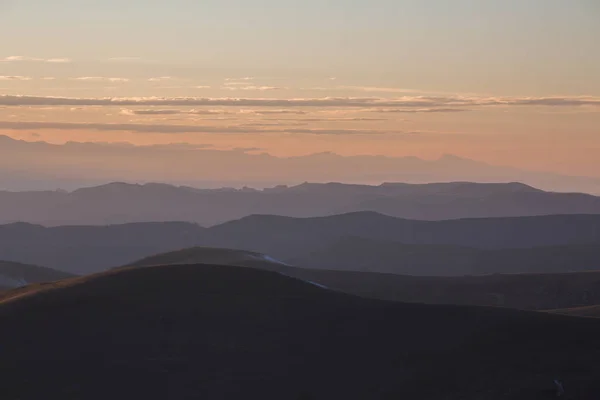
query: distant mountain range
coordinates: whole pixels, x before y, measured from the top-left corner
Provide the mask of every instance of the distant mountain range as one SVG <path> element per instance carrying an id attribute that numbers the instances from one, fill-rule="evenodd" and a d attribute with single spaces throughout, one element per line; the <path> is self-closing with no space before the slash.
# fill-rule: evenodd
<path id="1" fill-rule="evenodd" d="M 267 187 L 282 184 L 293 185 L 304 181 L 319 182 L 344 182 L 362 184 L 379 184 L 383 182 L 427 183 L 461 181 L 484 182 L 520 182 L 547 190 L 563 192 L 580 192 L 600 194 L 600 177 L 586 177 L 566 176 L 554 173 L 521 170 L 516 168 L 493 165 L 452 155 L 444 155 L 431 161 L 411 156 L 391 157 L 371 155 L 343 156 L 329 152 L 288 158 L 247 152 L 243 149 L 225 151 L 183 144 L 155 146 L 136 146 L 125 143 L 88 143 L 70 142 L 60 145 L 40 141 L 34 142 L 13 139 L 7 136 L 0 135 L 0 188 L 9 190 L 72 189 L 116 181 L 122 181 L 139 183 L 157 181 L 181 185 L 206 187 L 243 186 Z"/>
<path id="2" fill-rule="evenodd" d="M 78 274 L 91 273 L 130 263 L 150 255 L 197 246 L 205 246 L 245 250 L 266 254 L 287 263 L 308 267 L 331 269 L 364 270 L 422 275 L 450 275 L 510 272 L 559 272 L 598 269 L 600 234 L 600 215 L 556 215 L 552 216 L 423 221 L 401 219 L 371 212 L 359 212 L 319 218 L 298 218 L 254 215 L 209 228 L 189 223 L 144 223 L 104 226 L 65 226 L 49 228 L 21 223 L 0 226 L 0 259 L 44 266 Z"/>
<path id="3" fill-rule="evenodd" d="M 418 399 L 429 400 L 447 398 L 499 400 L 508 398 L 519 400 L 557 397 L 553 381 L 559 378 L 572 398 L 593 399 L 599 395 L 600 320 L 495 308 L 412 304 L 366 299 L 340 293 L 270 271 L 219 265 L 174 265 L 122 269 L 9 293 L 0 304 L 0 341 L 3 345 L 0 361 L 4 397 L 37 400 L 50 393 L 77 399 L 114 399 L 217 398 L 225 400 L 244 398 L 261 399 Z"/>
<path id="4" fill-rule="evenodd" d="M 116 183 L 72 191 L 0 192 L 0 223 L 25 222 L 49 226 L 68 225 L 98 225 L 140 222 L 175 221 L 195 222 L 206 227 L 255 214 L 268 214 L 295 217 L 326 216 L 359 211 L 372 211 L 403 218 L 425 220 L 548 215 L 555 214 L 600 214 L 600 198 L 588 194 L 547 192 L 519 183 L 493 184 L 454 182 L 453 183 L 421 184 L 388 183 L 377 186 L 341 184 L 315 184 L 307 183 L 292 187 L 282 186 L 262 190 L 248 189 L 199 189 L 161 184 L 147 184 L 143 185 Z"/>

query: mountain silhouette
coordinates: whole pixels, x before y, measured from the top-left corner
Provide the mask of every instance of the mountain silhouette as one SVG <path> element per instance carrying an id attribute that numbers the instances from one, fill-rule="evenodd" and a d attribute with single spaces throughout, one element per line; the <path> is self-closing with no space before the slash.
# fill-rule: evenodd
<path id="1" fill-rule="evenodd" d="M 178 221 L 194 222 L 204 226 L 214 225 L 256 214 L 265 214 L 296 217 L 318 217 L 352 212 L 371 211 L 408 219 L 435 220 L 470 218 L 525 216 L 560 214 L 600 214 L 600 197 L 579 193 L 556 193 L 543 191 L 520 183 L 484 183 L 454 182 L 450 183 L 422 184 L 385 183 L 378 186 L 354 185 L 334 183 L 324 184 L 307 183 L 291 187 L 281 186 L 262 190 L 250 189 L 199 189 L 152 183 L 141 185 L 118 183 L 80 189 L 74 191 L 0 192 L 0 222 L 26 222 L 50 226 L 65 225 L 98 225 L 143 222 Z"/>

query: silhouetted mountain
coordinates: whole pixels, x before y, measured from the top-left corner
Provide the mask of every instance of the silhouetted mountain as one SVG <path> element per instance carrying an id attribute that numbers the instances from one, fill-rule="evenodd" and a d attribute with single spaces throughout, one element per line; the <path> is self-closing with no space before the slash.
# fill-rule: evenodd
<path id="1" fill-rule="evenodd" d="M 589 400 L 600 394 L 599 338 L 600 320 L 502 309 L 418 305 L 369 300 L 342 294 L 272 272 L 221 266 L 189 265 L 122 269 L 28 291 L 0 303 L 0 343 L 11 343 L 2 348 L 3 396 L 25 400 L 52 396 L 91 399 L 238 398 L 283 399 L 383 399 L 402 398 L 521 399 L 553 397 L 553 379 L 561 379 L 569 396 Z"/>
<path id="2" fill-rule="evenodd" d="M 0 261 L 0 290 L 12 289 L 35 283 L 48 282 L 69 278 L 74 276 L 74 275 L 44 267 L 23 264 L 14 262 Z"/>
<path id="3" fill-rule="evenodd" d="M 0 259 L 46 266 L 74 273 L 90 273 L 130 263 L 150 255 L 197 246 L 204 246 L 244 250 L 268 255 L 287 263 L 318 263 L 322 254 L 331 253 L 319 267 L 338 268 L 338 260 L 348 261 L 347 269 L 363 269 L 366 261 L 389 272 L 393 268 L 396 273 L 415 273 L 416 269 L 423 268 L 419 274 L 441 274 L 452 275 L 478 272 L 525 272 L 507 264 L 512 262 L 530 272 L 560 272 L 576 270 L 588 270 L 596 267 L 597 251 L 591 244 L 600 243 L 600 215 L 572 215 L 508 218 L 473 219 L 440 221 L 417 221 L 400 219 L 370 212 L 364 212 L 317 218 L 297 218 L 255 215 L 206 229 L 190 223 L 145 223 L 105 226 L 69 226 L 49 228 L 21 223 L 0 226 Z M 568 248 L 558 248 L 490 253 L 482 258 L 491 266 L 476 265 L 480 253 L 471 249 L 462 249 L 455 246 L 485 249 L 502 249 L 575 245 L 591 245 Z M 334 253 L 338 249 L 354 246 L 340 246 L 340 241 L 348 237 L 357 237 L 368 240 L 347 251 L 356 258 Z M 404 247 L 379 242 L 401 243 L 408 245 L 434 245 L 430 248 L 416 247 Z"/>
<path id="4" fill-rule="evenodd" d="M 20 192 L 0 192 L 0 222 L 26 222 L 52 226 L 59 225 L 84 225 L 168 221 L 189 221 L 208 226 L 255 214 L 267 214 L 298 217 L 324 216 L 359 211 L 373 211 L 408 219 L 437 220 L 480 217 L 530 216 L 557 214 L 600 214 L 600 197 L 577 193 L 555 193 L 542 191 L 519 183 L 493 184 L 456 182 L 419 185 L 388 183 L 377 186 L 337 184 L 303 184 L 291 187 L 281 186 L 263 190 L 245 189 L 198 189 L 160 184 L 135 185 L 123 183 L 115 183 L 72 191 Z"/>

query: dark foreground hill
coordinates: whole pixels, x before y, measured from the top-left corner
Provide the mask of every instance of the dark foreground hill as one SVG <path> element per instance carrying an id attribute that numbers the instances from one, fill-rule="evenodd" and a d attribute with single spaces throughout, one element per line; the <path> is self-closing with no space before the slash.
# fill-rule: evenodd
<path id="1" fill-rule="evenodd" d="M 0 291 L 25 286 L 29 284 L 35 283 L 55 281 L 72 277 L 74 277 L 74 275 L 64 272 L 44 267 L 4 261 L 0 261 Z"/>
<path id="2" fill-rule="evenodd" d="M 563 381 L 567 399 L 596 399 L 600 392 L 600 365 L 599 320 L 501 309 L 416 305 L 368 300 L 333 292 L 276 273 L 245 268 L 217 266 L 184 265 L 125 269 L 50 285 L 0 302 L 0 343 L 11 344 L 1 347 L 2 393 L 5 398 L 34 399 L 180 399 L 199 398 L 240 399 L 452 399 L 554 399 L 553 378 Z"/>
<path id="3" fill-rule="evenodd" d="M 405 220 L 370 212 L 364 212 L 317 218 L 294 218 L 257 215 L 209 228 L 187 223 L 148 223 L 102 226 L 69 226 L 49 228 L 21 223 L 0 226 L 0 259 L 46 266 L 79 274 L 90 273 L 133 262 L 145 256 L 196 246 L 206 246 L 239 249 L 268 254 L 287 263 L 298 262 L 329 247 L 338 245 L 343 238 L 358 237 L 370 241 L 393 242 L 408 245 L 434 245 L 430 250 L 420 251 L 422 265 L 435 261 L 428 274 L 435 274 L 442 270 L 444 275 L 454 275 L 465 271 L 452 271 L 457 263 L 439 265 L 435 258 L 449 247 L 434 247 L 438 245 L 470 247 L 482 249 L 502 249 L 553 246 L 588 245 L 600 242 L 600 215 L 563 215 L 534 217 L 425 221 Z M 580 253 L 582 263 L 567 266 L 568 270 L 587 270 L 595 266 L 586 257 L 593 257 L 596 251 L 592 245 Z M 379 252 L 383 252 L 383 246 L 364 246 L 362 257 L 351 257 L 355 263 L 365 259 L 377 260 Z M 570 251 L 557 259 L 559 264 L 546 271 L 541 263 L 535 272 L 562 271 L 575 254 Z M 382 259 L 388 266 L 401 259 L 415 259 L 414 255 L 398 254 L 396 249 L 391 253 L 397 258 Z M 412 273 L 409 266 L 405 265 L 394 273 Z M 357 247 L 348 249 L 348 253 L 356 254 Z M 458 252 L 459 260 L 464 249 L 449 250 Z M 346 261 L 350 258 L 341 253 L 337 255 Z M 486 272 L 500 272 L 489 267 Z M 321 267 L 338 268 L 332 264 Z M 407 248 L 411 252 L 417 249 Z"/>
<path id="4" fill-rule="evenodd" d="M 243 266 L 279 272 L 289 276 L 316 283 L 338 291 L 375 299 L 417 303 L 492 306 L 534 310 L 546 310 L 587 306 L 600 304 L 600 272 L 596 271 L 573 273 L 555 273 L 535 274 L 531 273 L 511 274 L 492 274 L 480 276 L 437 277 L 427 276 L 417 276 L 353 271 L 300 268 L 288 265 L 262 254 L 237 250 L 212 248 L 190 248 L 184 250 L 160 254 L 143 259 L 129 265 L 134 267 L 187 264 L 213 264 Z M 505 269 L 515 269 L 514 265 L 508 263 Z M 526 269 L 526 264 L 519 267 Z"/>
<path id="5" fill-rule="evenodd" d="M 255 214 L 272 214 L 295 217 L 314 217 L 361 211 L 374 211 L 397 217 L 424 220 L 564 214 L 600 214 L 600 197 L 579 193 L 556 193 L 543 191 L 520 183 L 486 183 L 453 182 L 426 184 L 387 183 L 377 186 L 342 184 L 338 183 L 320 184 L 307 183 L 292 187 L 282 186 L 262 190 L 248 189 L 199 189 L 152 183 L 143 185 L 115 183 L 72 191 L 8 192 L 0 190 L 0 223 L 19 221 L 45 225 L 84 225 L 166 221 L 189 221 L 209 226 Z"/>

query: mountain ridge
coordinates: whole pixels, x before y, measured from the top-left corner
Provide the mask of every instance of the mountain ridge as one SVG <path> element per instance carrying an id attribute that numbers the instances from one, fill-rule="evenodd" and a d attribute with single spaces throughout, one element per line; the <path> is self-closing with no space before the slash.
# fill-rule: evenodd
<path id="1" fill-rule="evenodd" d="M 263 189 L 241 188 L 202 189 L 186 186 L 177 186 L 161 183 L 131 184 L 123 182 L 116 182 L 69 191 L 41 191 L 18 192 L 0 191 L 0 223 L 21 221 L 48 226 L 75 225 L 97 225 L 159 221 L 190 221 L 205 226 L 212 226 L 251 215 L 277 215 L 295 217 L 325 216 L 364 211 L 372 211 L 406 219 L 435 220 L 563 214 L 600 214 L 600 197 L 582 193 L 566 193 L 548 192 L 518 182 L 500 183 L 458 182 L 414 184 L 388 182 L 378 185 L 368 185 L 336 183 L 305 183 L 294 186 L 282 185 Z"/>
<path id="2" fill-rule="evenodd" d="M 150 255 L 198 246 L 237 249 L 267 254 L 288 264 L 308 254 L 333 245 L 343 237 L 360 237 L 366 240 L 401 243 L 405 245 L 450 245 L 492 250 L 558 246 L 588 246 L 600 242 L 600 215 L 559 215 L 532 217 L 465 219 L 441 221 L 421 221 L 401 219 L 372 212 L 358 212 L 349 214 L 326 217 L 300 218 L 272 216 L 253 216 L 208 228 L 186 222 L 162 223 L 141 223 L 100 226 L 74 226 L 44 227 L 24 224 L 0 225 L 0 259 L 47 266 L 78 274 L 94 272 L 129 263 Z"/>

